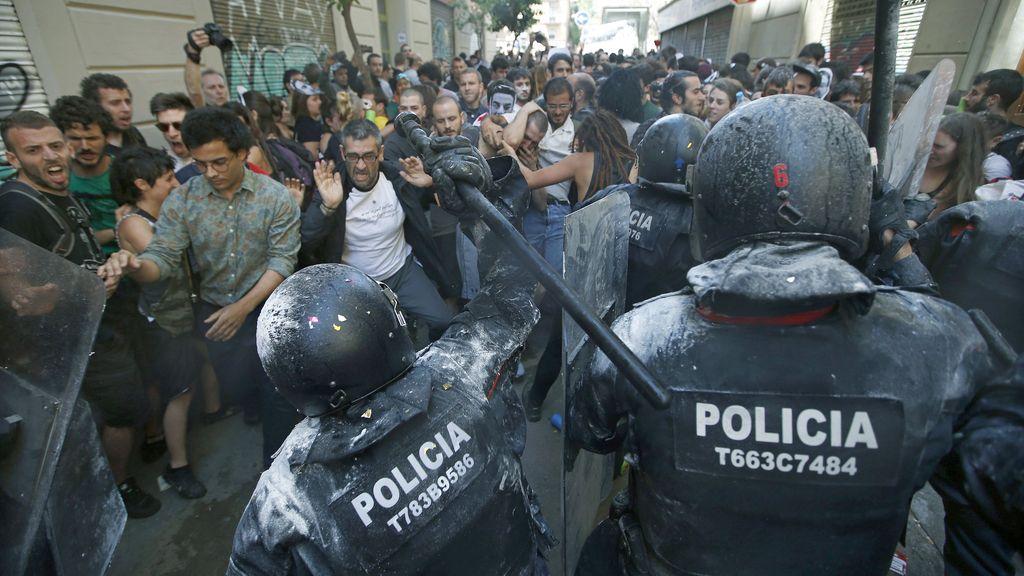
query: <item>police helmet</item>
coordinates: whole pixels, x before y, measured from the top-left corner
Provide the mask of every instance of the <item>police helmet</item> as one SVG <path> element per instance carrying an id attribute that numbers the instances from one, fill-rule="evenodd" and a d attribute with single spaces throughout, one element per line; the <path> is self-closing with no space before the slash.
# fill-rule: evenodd
<path id="1" fill-rule="evenodd" d="M 872 164 L 865 136 L 853 119 L 832 104 L 808 96 L 779 95 L 757 100 L 730 113 L 709 132 L 700 150 L 693 178 L 693 226 L 691 244 L 694 257 L 703 260 L 720 258 L 741 243 L 778 239 L 804 239 L 828 242 L 836 247 L 844 258 L 851 261 L 863 254 L 868 242 L 868 221 L 872 184 Z"/>
<path id="2" fill-rule="evenodd" d="M 687 168 L 695 163 L 700 146 L 707 133 L 704 123 L 695 117 L 684 114 L 672 114 L 659 119 L 649 127 L 638 147 L 639 177 L 654 183 L 685 185 Z"/>
<path id="3" fill-rule="evenodd" d="M 257 327 L 257 348 L 263 367 L 278 391 L 303 414 L 314 418 L 345 407 L 381 389 L 401 376 L 415 361 L 416 353 L 395 295 L 385 284 L 375 281 L 354 267 L 341 264 L 321 264 L 302 269 L 285 280 L 268 299 L 259 315 Z"/>

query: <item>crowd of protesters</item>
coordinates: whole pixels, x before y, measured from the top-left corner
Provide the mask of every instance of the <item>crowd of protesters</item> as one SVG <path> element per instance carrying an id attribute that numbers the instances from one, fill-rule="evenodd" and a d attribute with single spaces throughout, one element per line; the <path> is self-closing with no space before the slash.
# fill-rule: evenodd
<path id="1" fill-rule="evenodd" d="M 161 149 L 149 147 L 133 123 L 132 87 L 114 74 L 98 73 L 81 80 L 81 94 L 59 97 L 47 115 L 18 111 L 3 122 L 2 135 L 23 194 L 0 193 L 0 226 L 47 249 L 75 224 L 64 216 L 88 214 L 88 232 L 74 236 L 67 259 L 98 270 L 107 283 L 109 298 L 82 392 L 102 423 L 103 446 L 131 518 L 157 513 L 160 501 L 134 481 L 127 462 L 140 445 L 145 462 L 169 456 L 161 480 L 187 499 L 205 495 L 201 462 L 195 468 L 187 450 L 188 415 L 198 412 L 206 425 L 240 412 L 248 425 L 263 425 L 264 466 L 297 420 L 270 384 L 257 358 L 255 324 L 264 299 L 295 269 L 321 262 L 344 262 L 387 284 L 433 340 L 479 288 L 474 248 L 454 218 L 434 204 L 431 180 L 410 144 L 395 132 L 393 121 L 398 112 L 412 112 L 437 136 L 464 136 L 486 156 L 507 155 L 517 159 L 533 194 L 522 232 L 554 269 L 561 271 L 565 217 L 600 189 L 637 180 L 635 150 L 654 121 L 674 113 L 697 117 L 710 128 L 748 102 L 783 93 L 826 99 L 866 125 L 873 66 L 871 55 L 856 63 L 828 63 L 824 46 L 810 43 L 789 63 L 737 53 L 728 63 L 715 63 L 667 48 L 655 53 L 573 53 L 565 48 L 496 56 L 488 63 L 477 55 L 427 60 L 403 45 L 390 64 L 376 52 L 365 56 L 365 74 L 343 52 L 284 74 L 279 95 L 248 91 L 235 102 L 222 74 L 201 67 L 207 35 L 200 29 L 190 33 L 183 91 L 156 94 L 147 105 L 165 141 Z M 1009 69 L 978 74 L 969 93 L 952 93 L 919 189 L 935 201 L 934 209 L 917 216 L 919 224 L 956 205 L 974 200 L 979 186 L 1022 178 L 1024 130 L 1006 117 L 1022 90 L 1021 75 Z M 528 416 L 535 421 L 562 360 L 557 329 L 524 397 Z M 899 75 L 894 96 L 894 119 L 928 73 Z M 98 266 L 114 253 L 138 255 L 137 261 L 118 257 L 118 266 Z"/>

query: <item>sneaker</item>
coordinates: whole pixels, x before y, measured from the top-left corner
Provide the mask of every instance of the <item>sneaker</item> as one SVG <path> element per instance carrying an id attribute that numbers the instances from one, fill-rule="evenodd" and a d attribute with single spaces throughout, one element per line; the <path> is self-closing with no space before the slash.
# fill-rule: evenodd
<path id="1" fill-rule="evenodd" d="M 522 400 L 526 417 L 529 422 L 540 422 L 542 411 L 542 406 L 534 402 L 530 393 L 531 387 L 530 385 L 523 385 Z"/>
<path id="2" fill-rule="evenodd" d="M 173 487 L 181 497 L 188 499 L 196 499 L 205 495 L 207 491 L 206 487 L 196 478 L 188 465 L 178 468 L 171 468 L 169 463 L 163 473 L 158 479 L 158 482 L 161 492 Z"/>
<path id="3" fill-rule="evenodd" d="M 134 478 L 128 478 L 122 484 L 117 486 L 124 503 L 128 517 L 136 519 L 149 517 L 156 513 L 161 507 L 161 502 L 156 498 L 145 492 L 139 487 Z"/>
<path id="4" fill-rule="evenodd" d="M 141 448 L 141 459 L 146 463 L 151 463 L 157 461 L 167 450 L 166 440 L 164 436 L 161 436 L 155 439 L 147 438 L 144 442 Z"/>

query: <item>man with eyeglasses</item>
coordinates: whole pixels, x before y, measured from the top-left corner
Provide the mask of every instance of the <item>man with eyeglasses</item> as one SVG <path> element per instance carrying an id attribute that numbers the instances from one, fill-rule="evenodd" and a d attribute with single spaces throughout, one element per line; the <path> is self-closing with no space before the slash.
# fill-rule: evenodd
<path id="1" fill-rule="evenodd" d="M 167 151 L 174 161 L 174 168 L 176 175 L 183 168 L 192 163 L 192 156 L 182 140 L 181 129 L 182 123 L 187 113 L 195 108 L 188 96 L 182 93 L 157 93 L 150 101 L 150 110 L 156 121 L 156 127 L 160 131 L 168 146 Z M 179 178 L 179 182 L 186 181 Z"/>
<path id="2" fill-rule="evenodd" d="M 569 196 L 571 180 L 559 184 L 545 187 L 533 191 L 531 207 L 527 212 L 524 221 L 524 235 L 534 248 L 543 255 L 555 270 L 562 270 L 562 254 L 564 239 L 564 220 L 571 210 Z M 575 135 L 575 125 L 571 117 L 573 105 L 573 87 L 565 77 L 557 77 L 548 81 L 543 91 L 548 122 L 547 131 L 538 146 L 539 164 L 541 168 L 552 165 L 569 155 Z M 535 100 L 523 106 L 505 131 L 505 141 L 514 149 L 518 148 L 526 135 L 528 119 L 532 113 L 543 109 Z"/>
<path id="3" fill-rule="evenodd" d="M 246 167 L 246 159 L 253 142 L 251 132 L 231 111 L 222 108 L 204 107 L 187 113 L 181 127 L 183 141 L 191 153 L 195 169 L 202 175 L 183 184 L 163 204 L 158 228 L 151 243 L 138 258 L 127 252 L 118 252 L 104 265 L 111 274 L 125 268 L 132 278 L 143 283 L 153 283 L 180 268 L 185 251 L 191 244 L 199 266 L 201 300 L 197 306 L 197 330 L 204 339 L 211 361 L 223 391 L 235 404 L 255 403 L 250 400 L 257 397 L 263 428 L 263 466 L 270 466 L 271 457 L 295 425 L 295 412 L 274 390 L 260 364 L 256 348 L 256 321 L 265 298 L 294 270 L 299 246 L 299 208 L 283 185 Z"/>
<path id="4" fill-rule="evenodd" d="M 441 336 L 453 317 L 443 298 L 455 298 L 458 294 L 441 260 L 422 206 L 424 197 L 429 197 L 433 180 L 422 170 L 422 164 L 415 156 L 399 160 L 404 169 L 398 172 L 384 165 L 380 131 L 373 123 L 365 120 L 356 120 L 347 124 L 342 133 L 345 170 L 335 173 L 329 163 L 318 163 L 315 174 L 318 189 L 302 219 L 302 252 L 310 261 L 347 264 L 356 267 L 374 279 L 386 283 L 397 295 L 405 312 L 426 322 L 432 340 Z"/>

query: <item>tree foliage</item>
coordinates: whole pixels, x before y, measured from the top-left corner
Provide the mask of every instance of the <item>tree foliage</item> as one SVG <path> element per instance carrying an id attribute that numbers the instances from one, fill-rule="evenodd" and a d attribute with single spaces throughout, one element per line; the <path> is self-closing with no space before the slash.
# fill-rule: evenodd
<path id="1" fill-rule="evenodd" d="M 483 0 L 479 1 L 463 0 L 455 0 L 452 5 L 454 9 L 455 24 L 458 29 L 475 33 L 482 44 L 484 33 L 487 28 L 489 12 L 497 0 Z M 483 50 L 481 45 L 481 56 L 483 56 Z"/>
<path id="2" fill-rule="evenodd" d="M 350 60 L 356 67 L 363 78 L 369 78 L 370 75 L 352 19 L 352 6 L 359 3 L 359 0 L 324 0 L 328 6 L 336 9 L 341 13 L 347 33 L 353 46 L 353 54 Z"/>
<path id="3" fill-rule="evenodd" d="M 492 0 L 493 5 L 490 11 L 490 30 L 497 32 L 506 29 L 517 38 L 536 24 L 538 19 L 533 7 L 536 0 Z"/>

